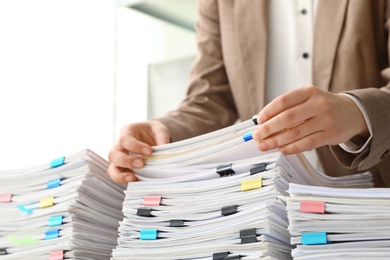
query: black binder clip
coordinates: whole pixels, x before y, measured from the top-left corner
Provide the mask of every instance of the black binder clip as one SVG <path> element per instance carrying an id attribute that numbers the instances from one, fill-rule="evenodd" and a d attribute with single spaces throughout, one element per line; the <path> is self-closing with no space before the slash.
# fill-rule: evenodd
<path id="1" fill-rule="evenodd" d="M 232 168 L 232 164 L 228 165 L 224 165 L 218 166 L 216 171 L 220 176 L 221 177 L 229 176 L 230 175 L 234 175 L 235 173 L 233 169 Z"/>
<path id="2" fill-rule="evenodd" d="M 173 219 L 175 220 L 170 220 L 169 228 L 170 227 L 183 227 L 184 225 L 184 220 L 178 219 Z"/>
<path id="3" fill-rule="evenodd" d="M 227 251 L 226 252 L 222 252 L 216 253 L 213 254 L 213 258 L 211 259 L 216 260 L 225 260 L 228 256 L 231 253 Z"/>
<path id="4" fill-rule="evenodd" d="M 239 255 L 229 256 L 230 252 L 226 251 L 228 252 L 223 252 L 215 253 L 213 254 L 213 258 L 211 259 L 216 260 L 239 260 L 241 259 L 241 255 Z"/>
<path id="5" fill-rule="evenodd" d="M 252 115 L 252 120 L 255 125 L 258 125 L 257 116 L 258 115 L 254 115 L 253 117 Z"/>
<path id="6" fill-rule="evenodd" d="M 258 242 L 257 240 L 256 229 L 255 228 L 251 229 L 241 230 L 240 233 L 241 244 L 251 243 Z"/>
<path id="7" fill-rule="evenodd" d="M 7 255 L 7 251 L 6 248 L 0 248 L 0 255 Z"/>
<path id="8" fill-rule="evenodd" d="M 238 206 L 236 205 L 230 205 L 232 206 L 228 206 L 222 207 L 221 211 L 221 215 L 225 216 L 230 215 L 238 212 L 237 211 Z"/>
<path id="9" fill-rule="evenodd" d="M 152 209 L 150 208 L 139 208 L 137 211 L 137 215 L 140 216 L 149 217 L 153 216 L 151 214 Z"/>
<path id="10" fill-rule="evenodd" d="M 252 175 L 265 171 L 266 169 L 267 164 L 266 163 L 262 163 L 260 164 L 254 168 L 250 169 L 250 175 Z"/>

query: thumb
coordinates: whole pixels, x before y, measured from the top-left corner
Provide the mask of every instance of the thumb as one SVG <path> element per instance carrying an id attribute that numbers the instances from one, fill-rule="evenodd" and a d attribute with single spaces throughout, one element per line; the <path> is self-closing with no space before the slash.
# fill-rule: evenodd
<path id="1" fill-rule="evenodd" d="M 158 131 L 155 136 L 156 145 L 161 145 L 170 143 L 170 135 L 168 131 L 166 130 L 161 130 L 163 131 Z"/>
<path id="2" fill-rule="evenodd" d="M 161 145 L 170 143 L 170 133 L 167 127 L 162 123 L 158 121 L 154 121 L 153 124 L 154 140 L 155 138 L 156 145 Z"/>

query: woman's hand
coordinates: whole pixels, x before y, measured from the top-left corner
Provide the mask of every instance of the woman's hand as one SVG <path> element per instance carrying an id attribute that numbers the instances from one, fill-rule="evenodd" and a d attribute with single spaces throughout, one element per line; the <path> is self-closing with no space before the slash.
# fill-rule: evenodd
<path id="1" fill-rule="evenodd" d="M 261 110 L 257 117 L 259 125 L 253 133 L 253 138 L 258 141 L 258 149 L 265 151 L 276 148 L 285 154 L 294 154 L 316 148 L 325 145 L 334 145 L 346 142 L 356 135 L 364 137 L 368 137 L 369 133 L 368 128 L 362 113 L 358 107 L 352 99 L 345 95 L 332 93 L 318 88 L 314 86 L 304 86 L 288 92 L 280 96 L 275 99 Z"/>
<path id="2" fill-rule="evenodd" d="M 151 146 L 166 144 L 170 142 L 170 136 L 169 131 L 164 124 L 158 121 L 145 121 L 147 122 L 136 123 L 127 125 L 121 129 L 119 140 L 116 143 L 111 149 L 108 156 L 109 160 L 111 163 L 108 169 L 108 174 L 114 182 L 125 184 L 129 182 L 137 180 L 132 169 L 138 169 L 144 167 L 144 162 L 141 156 L 149 156 L 152 152 Z"/>

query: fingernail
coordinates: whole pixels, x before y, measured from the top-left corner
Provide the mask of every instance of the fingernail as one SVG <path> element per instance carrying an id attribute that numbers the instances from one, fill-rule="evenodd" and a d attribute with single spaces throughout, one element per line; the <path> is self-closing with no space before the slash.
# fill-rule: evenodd
<path id="1" fill-rule="evenodd" d="M 252 132 L 252 136 L 254 140 L 260 140 L 260 135 L 257 130 L 255 130 Z"/>
<path id="2" fill-rule="evenodd" d="M 264 142 L 260 142 L 259 145 L 259 149 L 263 151 L 266 151 L 268 148 L 267 144 Z"/>
<path id="3" fill-rule="evenodd" d="M 142 148 L 141 151 L 143 155 L 150 155 L 150 150 L 147 148 Z"/>
<path id="4" fill-rule="evenodd" d="M 141 168 L 143 165 L 143 164 L 142 160 L 138 159 L 137 159 L 133 161 L 132 165 L 137 168 Z"/>
<path id="5" fill-rule="evenodd" d="M 124 180 L 126 181 L 124 182 L 131 182 L 133 180 L 132 176 L 126 176 Z"/>

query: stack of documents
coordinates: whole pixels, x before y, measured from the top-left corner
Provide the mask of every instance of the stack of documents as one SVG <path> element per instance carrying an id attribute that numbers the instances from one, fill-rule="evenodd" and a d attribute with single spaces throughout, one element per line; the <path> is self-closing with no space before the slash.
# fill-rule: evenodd
<path id="1" fill-rule="evenodd" d="M 255 121 L 249 120 L 221 130 L 175 143 L 155 147 L 151 157 L 146 158 L 146 167 L 136 171 L 139 182 L 129 183 L 123 205 L 124 218 L 119 227 L 118 245 L 113 251 L 112 260 L 149 259 L 206 259 L 291 259 L 290 235 L 288 231 L 288 221 L 285 201 L 278 198 L 282 195 L 286 196 L 289 183 L 300 183 L 314 185 L 346 187 L 372 187 L 371 174 L 362 174 L 339 178 L 332 178 L 318 172 L 311 166 L 302 154 L 285 156 L 276 151 L 264 153 L 257 150 L 257 143 L 252 140 L 251 132 L 255 127 Z"/>
<path id="2" fill-rule="evenodd" d="M 116 244 L 119 222 L 123 217 L 121 210 L 124 197 L 123 191 L 125 187 L 115 184 L 107 177 L 108 162 L 89 150 L 86 150 L 73 155 L 56 159 L 47 164 L 25 169 L 0 172 L 0 259 L 56 260 L 61 259 L 109 259 Z"/>
<path id="3" fill-rule="evenodd" d="M 386 188 L 358 189 L 348 188 L 334 188 L 318 187 L 295 184 L 291 184 L 289 189 L 290 197 L 286 198 L 287 202 L 288 217 L 290 221 L 289 229 L 292 236 L 291 243 L 298 246 L 292 252 L 294 259 L 371 259 L 389 259 L 390 253 L 390 189 Z"/>

